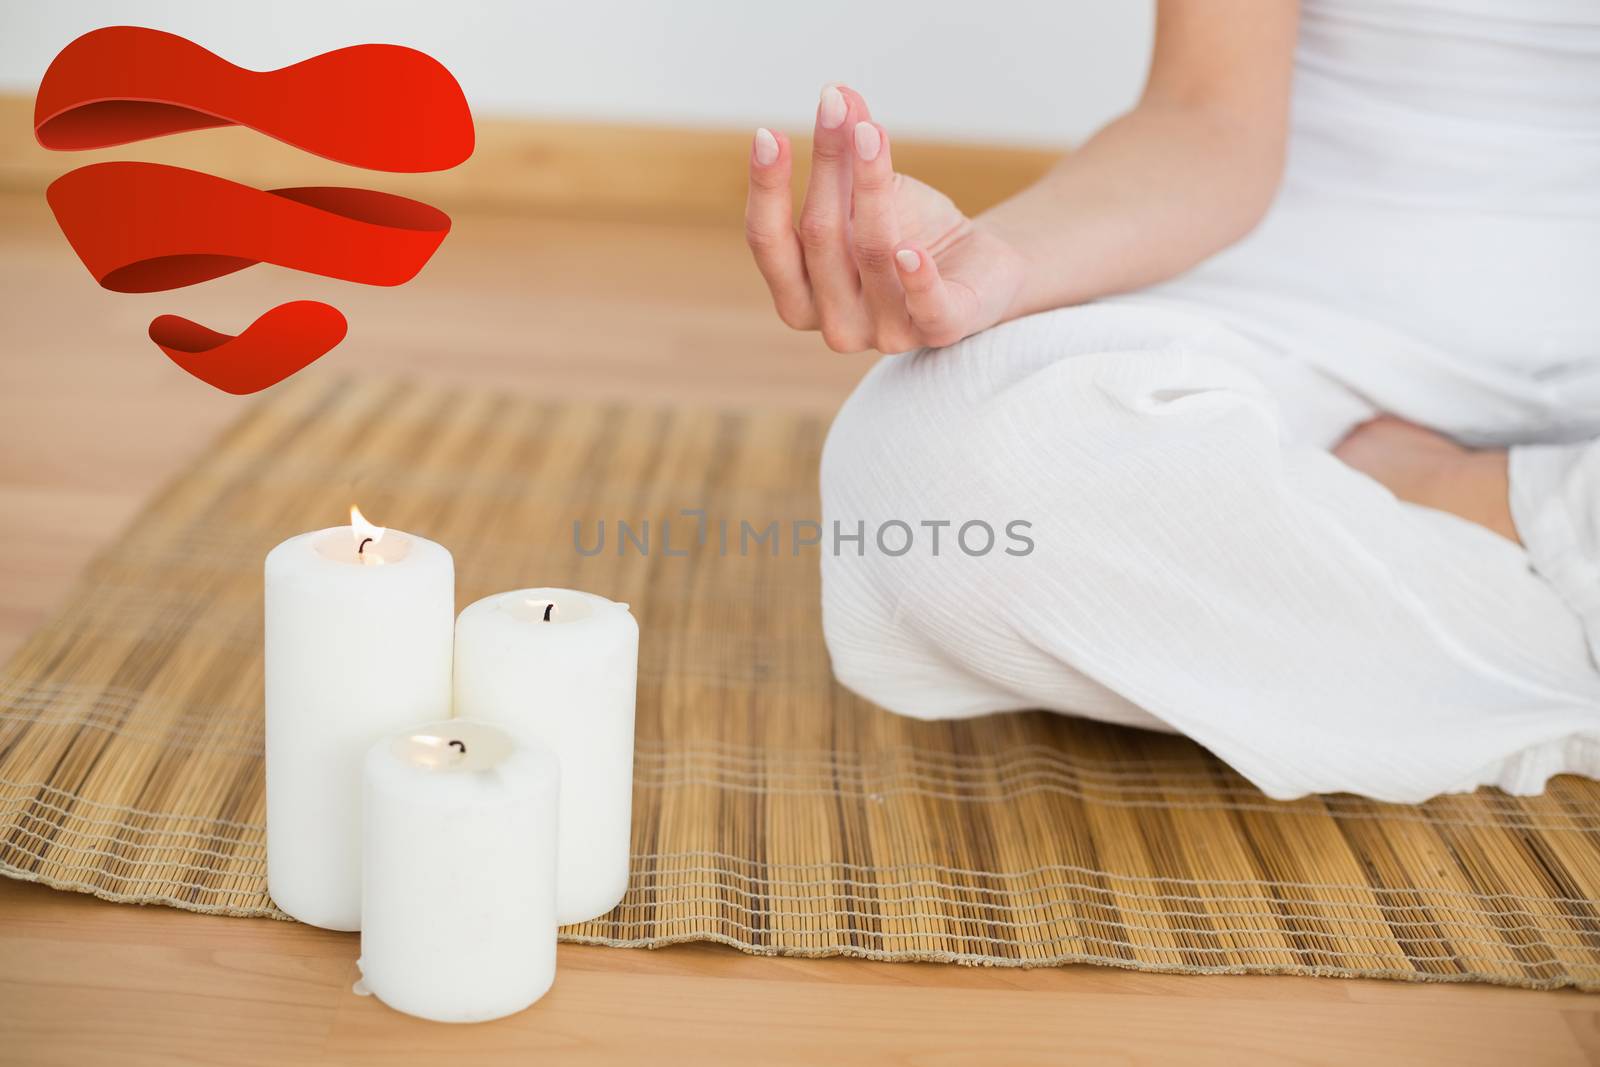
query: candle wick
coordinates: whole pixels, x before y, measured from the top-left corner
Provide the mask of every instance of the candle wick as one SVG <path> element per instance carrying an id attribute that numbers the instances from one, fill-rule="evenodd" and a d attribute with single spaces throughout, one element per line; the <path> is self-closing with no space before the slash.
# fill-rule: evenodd
<path id="1" fill-rule="evenodd" d="M 460 740 L 452 740 L 448 742 L 448 746 L 455 748 L 462 754 L 465 755 L 467 751 L 467 748 L 464 742 Z"/>
<path id="2" fill-rule="evenodd" d="M 365 545 L 372 542 L 375 539 L 371 537 L 365 537 L 360 543 L 357 550 L 358 556 L 363 553 Z"/>
<path id="3" fill-rule="evenodd" d="M 543 621 L 552 621 L 552 613 L 555 606 L 554 602 L 550 602 L 546 604 L 543 615 Z"/>

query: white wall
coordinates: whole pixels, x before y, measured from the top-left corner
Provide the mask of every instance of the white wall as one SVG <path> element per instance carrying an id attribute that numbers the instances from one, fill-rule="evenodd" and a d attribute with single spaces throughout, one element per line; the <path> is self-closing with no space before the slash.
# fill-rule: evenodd
<path id="1" fill-rule="evenodd" d="M 100 25 L 142 24 L 183 34 L 236 63 L 259 69 L 277 67 L 329 49 L 365 40 L 415 45 L 439 59 L 459 78 L 475 111 L 551 117 L 729 126 L 774 125 L 789 129 L 809 127 L 817 91 L 824 81 L 844 81 L 865 93 L 876 117 L 894 132 L 947 138 L 1047 143 L 1079 140 L 1136 97 L 1146 67 L 1153 0 L 809 0 L 722 2 L 715 0 L 526 0 L 388 0 L 253 0 L 0 0 L 0 91 L 31 92 L 54 53 L 76 35 Z"/>

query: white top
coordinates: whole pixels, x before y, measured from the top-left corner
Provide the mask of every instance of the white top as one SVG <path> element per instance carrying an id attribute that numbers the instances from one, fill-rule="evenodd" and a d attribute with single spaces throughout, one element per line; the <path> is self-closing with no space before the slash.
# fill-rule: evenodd
<path id="1" fill-rule="evenodd" d="M 1600 3 L 1595 0 L 1305 0 L 1297 55 L 1288 164 L 1281 191 L 1265 222 L 1243 242 L 1179 279 L 1126 299 L 1199 305 L 1273 347 L 1313 363 L 1386 408 L 1479 442 L 1575 438 L 1600 433 Z"/>

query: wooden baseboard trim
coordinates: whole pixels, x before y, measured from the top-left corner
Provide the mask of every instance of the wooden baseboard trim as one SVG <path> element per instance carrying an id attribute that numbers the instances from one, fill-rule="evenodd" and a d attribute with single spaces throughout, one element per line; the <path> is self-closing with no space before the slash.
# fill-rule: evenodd
<path id="1" fill-rule="evenodd" d="M 0 93 L 0 191 L 38 194 L 61 173 L 86 163 L 112 159 L 140 159 L 203 170 L 263 188 L 324 184 L 366 186 L 413 197 L 450 209 L 502 211 L 588 218 L 735 224 L 742 219 L 750 132 L 489 118 L 477 122 L 477 147 L 471 159 L 453 171 L 405 176 L 365 171 L 314 157 L 256 133 L 236 128 L 205 130 L 107 150 L 67 153 L 46 151 L 32 139 L 32 99 Z M 968 212 L 983 210 L 1037 179 L 1058 156 L 1043 149 L 896 140 L 896 167 L 944 190 Z M 809 137 L 794 136 L 797 159 L 809 159 Z"/>

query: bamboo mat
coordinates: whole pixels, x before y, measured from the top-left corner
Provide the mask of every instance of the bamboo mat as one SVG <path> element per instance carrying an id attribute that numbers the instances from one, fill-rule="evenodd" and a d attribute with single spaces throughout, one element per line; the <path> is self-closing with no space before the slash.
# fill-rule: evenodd
<path id="1" fill-rule="evenodd" d="M 684 507 L 755 526 L 816 517 L 815 472 L 826 425 L 815 418 L 555 405 L 527 398 L 301 377 L 252 409 L 94 562 L 60 615 L 34 635 L 0 676 L 0 872 L 114 899 L 241 915 L 277 915 L 264 889 L 260 564 L 267 549 L 290 533 L 341 523 L 353 499 L 376 521 L 431 536 L 455 551 L 460 604 L 508 587 L 567 584 L 631 603 L 642 622 L 633 873 L 628 897 L 610 917 L 564 930 L 568 941 L 646 947 L 706 939 L 753 952 L 1031 966 L 1077 961 L 1172 972 L 1267 972 L 1600 988 L 1600 784 L 1563 776 L 1536 799 L 1485 791 L 1404 808 L 1342 795 L 1273 803 L 1192 743 L 1038 713 L 939 724 L 893 718 L 833 685 L 817 621 L 816 551 L 720 555 L 716 542 L 690 550 Z M 674 555 L 615 551 L 615 520 L 674 519 Z M 607 520 L 607 550 L 584 557 L 573 546 L 575 520 L 591 548 L 600 518 Z"/>

